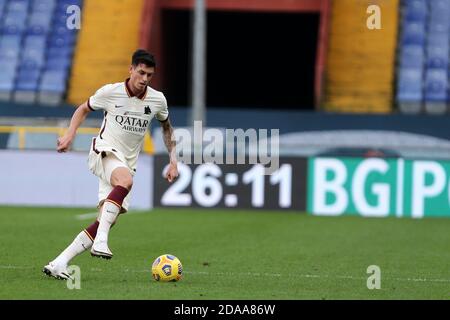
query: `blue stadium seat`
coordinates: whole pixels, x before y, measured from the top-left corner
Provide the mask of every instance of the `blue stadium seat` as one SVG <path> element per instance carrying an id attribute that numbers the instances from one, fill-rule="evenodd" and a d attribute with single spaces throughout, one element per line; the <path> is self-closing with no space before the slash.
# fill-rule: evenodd
<path id="1" fill-rule="evenodd" d="M 26 12 L 28 11 L 29 1 L 27 0 L 10 0 L 7 5 L 7 10 L 10 12 Z"/>
<path id="2" fill-rule="evenodd" d="M 37 91 L 39 82 L 40 74 L 40 70 L 36 68 L 29 68 L 25 66 L 21 66 L 19 70 L 15 81 L 14 94 L 14 100 L 19 103 L 34 103 L 36 99 Z"/>
<path id="3" fill-rule="evenodd" d="M 0 50 L 3 48 L 12 48 L 17 50 L 18 51 L 19 51 L 21 42 L 21 37 L 17 35 L 3 35 L 1 36 L 0 37 Z"/>
<path id="4" fill-rule="evenodd" d="M 448 43 L 448 35 L 446 34 L 429 34 L 427 38 L 427 45 L 430 46 L 440 46 L 444 44 Z"/>
<path id="5" fill-rule="evenodd" d="M 434 21 L 430 20 L 428 26 L 428 34 L 446 34 L 448 37 L 449 31 L 449 25 L 448 21 L 443 22 L 441 21 Z"/>
<path id="6" fill-rule="evenodd" d="M 425 112 L 432 114 L 445 114 L 448 110 L 447 104 L 448 100 L 448 80 L 447 69 L 429 69 L 426 71 L 425 84 Z"/>
<path id="7" fill-rule="evenodd" d="M 25 12 L 25 14 L 21 12 L 17 13 L 10 13 L 10 12 L 5 15 L 3 20 L 2 22 L 1 29 L 3 34 L 18 34 L 22 33 L 25 29 L 27 15 Z"/>
<path id="8" fill-rule="evenodd" d="M 425 82 L 425 101 L 432 101 L 447 102 L 447 83 L 448 85 L 447 70 L 445 69 L 427 69 L 426 73 Z"/>
<path id="9" fill-rule="evenodd" d="M 450 12 L 450 2 L 447 0 L 429 0 L 430 12 L 430 14 L 441 13 L 445 14 Z"/>
<path id="10" fill-rule="evenodd" d="M 424 64 L 425 60 L 425 56 L 424 49 L 422 46 L 416 45 L 406 45 L 401 48 L 400 63 L 400 67 L 403 68 L 422 68 Z"/>
<path id="11" fill-rule="evenodd" d="M 42 35 L 29 35 L 24 38 L 24 43 L 23 48 L 24 50 L 31 49 L 35 49 L 43 51 L 45 51 L 47 41 L 46 36 Z"/>
<path id="12" fill-rule="evenodd" d="M 29 78 L 25 77 L 25 78 L 18 79 L 15 85 L 14 89 L 17 91 L 37 91 L 38 88 L 39 78 Z"/>
<path id="13" fill-rule="evenodd" d="M 426 57 L 427 62 L 426 64 L 428 68 L 443 68 L 443 69 L 447 68 L 449 61 L 449 49 L 448 42 L 447 44 L 438 46 L 432 46 L 434 45 L 427 46 L 427 59 Z"/>
<path id="14" fill-rule="evenodd" d="M 425 0 L 409 0 L 404 2 L 404 18 L 406 21 L 413 22 L 425 22 L 427 15 L 427 11 L 428 7 Z"/>
<path id="15" fill-rule="evenodd" d="M 20 48 L 12 47 L 2 47 L 0 50 L 0 57 L 5 58 L 11 59 L 12 60 L 20 56 Z"/>
<path id="16" fill-rule="evenodd" d="M 0 99 L 1 101 L 5 101 L 10 100 L 14 85 L 14 76 L 1 72 L 0 75 Z"/>
<path id="17" fill-rule="evenodd" d="M 60 104 L 64 95 L 66 88 L 67 72 L 59 70 L 60 71 L 48 70 L 43 73 L 38 89 L 38 101 L 45 104 L 50 105 L 56 105 Z"/>
<path id="18" fill-rule="evenodd" d="M 17 82 L 22 81 L 26 81 L 27 79 L 36 80 L 40 78 L 40 69 L 38 68 L 29 68 L 21 66 L 18 71 L 17 74 Z"/>
<path id="19" fill-rule="evenodd" d="M 66 9 L 71 5 L 82 5 L 82 0 L 0 0 L 0 58 L 1 74 L 0 99 L 4 99 L 6 93 L 18 101 L 35 102 L 34 95 L 40 95 L 39 101 L 50 102 L 60 102 L 65 92 L 68 75 L 72 61 L 72 56 L 78 30 L 70 30 L 66 27 L 67 19 Z"/>
<path id="20" fill-rule="evenodd" d="M 396 100 L 398 103 L 400 111 L 404 113 L 416 114 L 422 111 L 423 89 L 423 82 L 422 78 L 423 76 L 423 72 L 421 68 L 407 69 L 399 69 L 397 84 L 397 91 Z"/>
<path id="21" fill-rule="evenodd" d="M 45 91 L 49 92 L 62 93 L 65 91 L 67 74 L 66 72 L 57 71 L 49 70 L 50 71 L 46 71 L 42 74 L 41 81 L 39 87 L 40 92 L 41 91 Z"/>
<path id="22" fill-rule="evenodd" d="M 51 57 L 53 58 L 48 58 L 46 62 L 46 70 L 68 70 L 70 67 L 72 60 L 70 57 Z"/>
<path id="23" fill-rule="evenodd" d="M 72 54 L 74 49 L 73 46 L 69 46 L 71 47 L 49 47 L 47 51 L 47 56 L 49 59 L 66 58 L 71 59 Z"/>
<path id="24" fill-rule="evenodd" d="M 24 42 L 23 49 L 30 49 L 45 50 L 46 44 L 46 37 L 41 35 L 29 35 L 24 38 Z"/>
<path id="25" fill-rule="evenodd" d="M 43 49 L 33 48 L 27 49 L 29 48 L 25 48 L 22 52 L 21 60 L 21 64 L 26 65 L 30 68 L 39 68 L 43 66 L 45 57 L 45 54 Z"/>
<path id="26" fill-rule="evenodd" d="M 426 33 L 425 28 L 425 24 L 423 23 L 418 23 L 414 22 L 412 23 L 404 23 L 403 25 L 402 36 L 402 45 L 419 45 L 423 46 L 425 43 Z"/>
<path id="27" fill-rule="evenodd" d="M 400 69 L 398 82 L 397 99 L 399 101 L 422 101 L 423 97 L 422 91 L 423 79 L 422 81 L 423 73 L 422 69 L 416 68 L 412 69 Z"/>
<path id="28" fill-rule="evenodd" d="M 0 0 L 0 19 L 2 18 L 3 14 L 5 11 L 6 4 L 6 0 Z"/>
<path id="29" fill-rule="evenodd" d="M 7 57 L 3 56 L 0 55 L 0 64 L 2 67 L 2 72 L 8 72 L 8 70 L 15 70 L 17 67 L 19 63 L 19 59 L 18 56 L 11 57 Z"/>
<path id="30" fill-rule="evenodd" d="M 14 78 L 7 74 L 1 73 L 0 76 L 0 90 L 3 91 L 10 91 L 13 89 L 14 85 Z"/>
<path id="31" fill-rule="evenodd" d="M 11 60 L 0 58 L 0 63 L 5 64 L 3 65 L 2 66 L 2 72 L 0 72 L 4 77 L 9 78 L 14 78 L 16 73 L 17 65 L 18 64 Z"/>
<path id="32" fill-rule="evenodd" d="M 51 22 L 52 18 L 51 14 L 46 12 L 38 13 L 33 12 L 30 17 L 28 22 L 27 33 L 30 34 L 34 34 L 39 35 L 48 33 L 50 29 Z"/>
<path id="33" fill-rule="evenodd" d="M 56 0 L 34 0 L 32 3 L 32 12 L 41 13 L 52 13 L 56 5 Z"/>
<path id="34" fill-rule="evenodd" d="M 48 42 L 50 48 L 51 47 L 63 48 L 72 46 L 74 43 L 76 38 L 74 34 L 63 35 L 53 35 L 49 38 Z"/>

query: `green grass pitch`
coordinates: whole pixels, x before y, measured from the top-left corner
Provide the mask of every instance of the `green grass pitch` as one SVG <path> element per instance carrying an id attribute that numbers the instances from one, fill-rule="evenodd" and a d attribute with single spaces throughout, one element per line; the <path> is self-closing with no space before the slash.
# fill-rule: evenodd
<path id="1" fill-rule="evenodd" d="M 75 258 L 71 263 L 81 268 L 81 289 L 68 290 L 66 282 L 47 277 L 41 272 L 42 267 L 70 243 L 78 232 L 90 224 L 91 220 L 77 221 L 76 215 L 94 211 L 86 209 L 0 207 L 0 299 L 221 299 L 450 299 L 450 219 L 368 219 L 357 217 L 314 217 L 292 212 L 260 211 L 184 210 L 156 209 L 152 211 L 122 215 L 110 235 L 110 247 L 114 254 L 113 260 L 108 261 L 91 257 L 87 252 Z M 185 278 L 178 283 L 158 283 L 151 278 L 151 264 L 156 257 L 165 253 L 175 254 L 182 261 Z M 372 264 L 381 268 L 381 289 L 368 290 L 367 285 L 367 268 Z"/>

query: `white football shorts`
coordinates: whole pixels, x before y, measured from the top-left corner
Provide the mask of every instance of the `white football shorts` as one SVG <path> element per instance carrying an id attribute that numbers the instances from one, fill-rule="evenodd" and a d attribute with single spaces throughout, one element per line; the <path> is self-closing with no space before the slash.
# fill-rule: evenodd
<path id="1" fill-rule="evenodd" d="M 91 150 L 89 154 L 88 162 L 91 172 L 95 174 L 99 179 L 98 206 L 96 207 L 100 208 L 103 204 L 105 200 L 113 189 L 113 187 L 110 182 L 110 180 L 112 173 L 116 168 L 123 167 L 128 169 L 133 176 L 133 173 L 129 167 L 117 157 L 114 153 L 110 152 L 98 152 L 98 150 Z M 130 203 L 131 196 L 131 192 L 125 197 L 122 204 L 121 213 L 128 211 Z"/>

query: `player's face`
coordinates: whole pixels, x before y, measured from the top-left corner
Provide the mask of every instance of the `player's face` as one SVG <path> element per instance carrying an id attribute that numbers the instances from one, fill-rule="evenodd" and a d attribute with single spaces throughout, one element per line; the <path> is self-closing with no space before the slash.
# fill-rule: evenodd
<path id="1" fill-rule="evenodd" d="M 154 67 L 149 67 L 144 64 L 140 64 L 137 66 L 131 66 L 130 69 L 130 83 L 132 87 L 133 88 L 139 92 L 143 91 L 150 82 L 151 79 L 154 73 L 155 72 Z"/>

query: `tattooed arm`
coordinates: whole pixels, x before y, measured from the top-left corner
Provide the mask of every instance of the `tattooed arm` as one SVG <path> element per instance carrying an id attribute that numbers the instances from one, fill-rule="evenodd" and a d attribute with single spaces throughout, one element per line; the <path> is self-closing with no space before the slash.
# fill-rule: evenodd
<path id="1" fill-rule="evenodd" d="M 173 128 L 171 125 L 170 120 L 168 117 L 167 120 L 161 122 L 161 126 L 163 131 L 163 139 L 169 154 L 169 158 L 170 160 L 168 169 L 166 175 L 166 179 L 170 182 L 174 181 L 178 176 L 177 164 L 176 155 L 176 147 L 175 149 L 176 143 L 173 134 Z"/>

